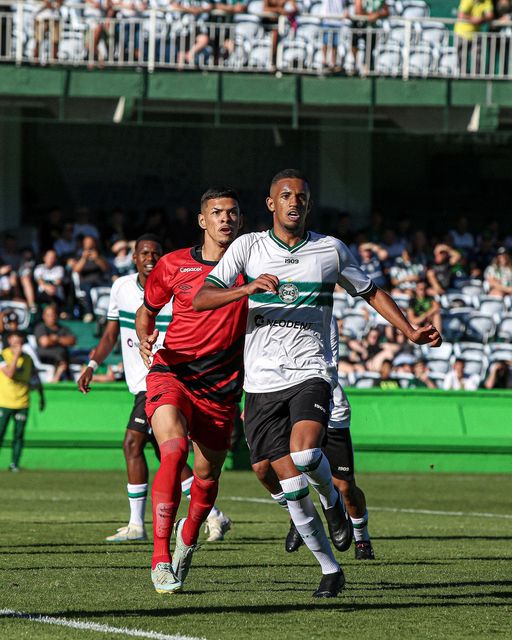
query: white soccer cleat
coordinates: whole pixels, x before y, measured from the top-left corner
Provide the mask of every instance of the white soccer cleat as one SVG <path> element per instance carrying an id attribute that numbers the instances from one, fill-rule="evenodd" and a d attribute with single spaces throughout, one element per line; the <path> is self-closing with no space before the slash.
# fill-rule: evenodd
<path id="1" fill-rule="evenodd" d="M 170 563 L 161 562 L 156 565 L 155 569 L 151 569 L 151 578 L 155 589 L 157 593 L 166 594 L 171 594 L 182 589 L 182 582 L 177 577 Z"/>
<path id="2" fill-rule="evenodd" d="M 191 565 L 193 553 L 199 548 L 196 544 L 188 546 L 183 542 L 182 532 L 186 519 L 186 517 L 178 521 L 175 528 L 176 536 L 176 545 L 172 560 L 172 568 L 179 582 L 183 584 L 187 576 Z"/>
<path id="3" fill-rule="evenodd" d="M 218 515 L 210 515 L 205 522 L 205 531 L 208 535 L 207 540 L 209 542 L 218 541 L 222 541 L 225 535 L 231 528 L 232 521 L 220 511 Z"/>
<path id="4" fill-rule="evenodd" d="M 128 524 L 127 526 L 117 529 L 116 533 L 106 538 L 106 541 L 111 542 L 119 542 L 142 541 L 147 540 L 147 534 L 144 525 L 140 525 Z"/>

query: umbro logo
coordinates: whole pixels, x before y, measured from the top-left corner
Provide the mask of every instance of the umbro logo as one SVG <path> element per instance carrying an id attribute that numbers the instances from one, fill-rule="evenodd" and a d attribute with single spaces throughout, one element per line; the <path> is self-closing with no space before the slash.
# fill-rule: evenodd
<path id="1" fill-rule="evenodd" d="M 181 284 L 180 286 L 179 284 L 179 289 L 183 291 L 188 291 L 192 289 L 192 286 L 187 284 Z"/>
<path id="2" fill-rule="evenodd" d="M 320 405 L 316 403 L 314 404 L 314 408 L 316 408 L 320 410 L 324 413 L 327 413 L 326 409 Z"/>

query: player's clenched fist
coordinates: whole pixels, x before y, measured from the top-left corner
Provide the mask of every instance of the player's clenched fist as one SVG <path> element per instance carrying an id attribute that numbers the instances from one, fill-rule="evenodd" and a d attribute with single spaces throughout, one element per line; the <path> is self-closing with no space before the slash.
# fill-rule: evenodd
<path id="1" fill-rule="evenodd" d="M 247 295 L 250 295 L 267 291 L 274 293 L 277 293 L 278 288 L 279 284 L 279 280 L 276 276 L 269 274 L 262 274 L 246 286 Z"/>
<path id="2" fill-rule="evenodd" d="M 145 365 L 148 369 L 151 367 L 153 351 L 153 347 L 158 339 L 159 332 L 156 328 L 152 334 L 145 337 L 140 341 L 139 347 L 139 351 Z"/>
<path id="3" fill-rule="evenodd" d="M 410 340 L 416 344 L 421 345 L 426 344 L 432 347 L 438 347 L 442 344 L 442 339 L 440 334 L 438 330 L 432 325 L 427 325 L 427 326 L 416 329 L 409 337 Z"/>

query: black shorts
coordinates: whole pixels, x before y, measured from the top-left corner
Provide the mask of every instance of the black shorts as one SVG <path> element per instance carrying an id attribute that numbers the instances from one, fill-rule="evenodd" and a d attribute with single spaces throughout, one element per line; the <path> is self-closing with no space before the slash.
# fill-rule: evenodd
<path id="1" fill-rule="evenodd" d="M 349 482 L 354 479 L 354 458 L 350 430 L 349 428 L 336 429 L 330 428 L 327 431 L 327 444 L 323 447 L 323 451 L 329 461 L 333 477 Z"/>
<path id="2" fill-rule="evenodd" d="M 128 421 L 127 428 L 150 436 L 152 433 L 145 411 L 146 392 L 143 391 L 136 394 L 134 400 L 134 405 Z"/>
<path id="3" fill-rule="evenodd" d="M 245 406 L 245 434 L 250 452 L 251 465 L 266 459 L 274 461 L 289 454 L 291 429 L 296 422 L 303 420 L 311 420 L 321 423 L 327 430 L 331 407 L 332 392 L 329 383 L 319 378 L 315 378 L 283 390 L 266 393 L 246 393 Z"/>

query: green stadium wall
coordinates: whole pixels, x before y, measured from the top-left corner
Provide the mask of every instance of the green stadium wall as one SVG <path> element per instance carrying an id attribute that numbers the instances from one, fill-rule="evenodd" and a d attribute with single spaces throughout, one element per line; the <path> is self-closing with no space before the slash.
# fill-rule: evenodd
<path id="1" fill-rule="evenodd" d="M 351 389 L 348 393 L 353 409 L 352 434 L 356 456 L 356 469 L 362 472 L 403 472 L 512 473 L 512 391 L 449 392 L 422 390 L 379 390 Z M 122 445 L 125 428 L 132 405 L 132 397 L 122 385 L 111 384 L 95 385 L 90 394 L 82 396 L 73 384 L 46 385 L 47 408 L 43 413 L 39 411 L 34 397 L 26 432 L 26 445 L 21 465 L 27 469 L 119 470 L 124 468 Z M 243 442 L 226 463 L 228 469 L 249 468 L 247 451 Z M 6 468 L 10 460 L 10 430 L 0 454 L 0 467 Z M 150 467 L 155 470 L 156 462 L 151 451 L 147 451 Z"/>

